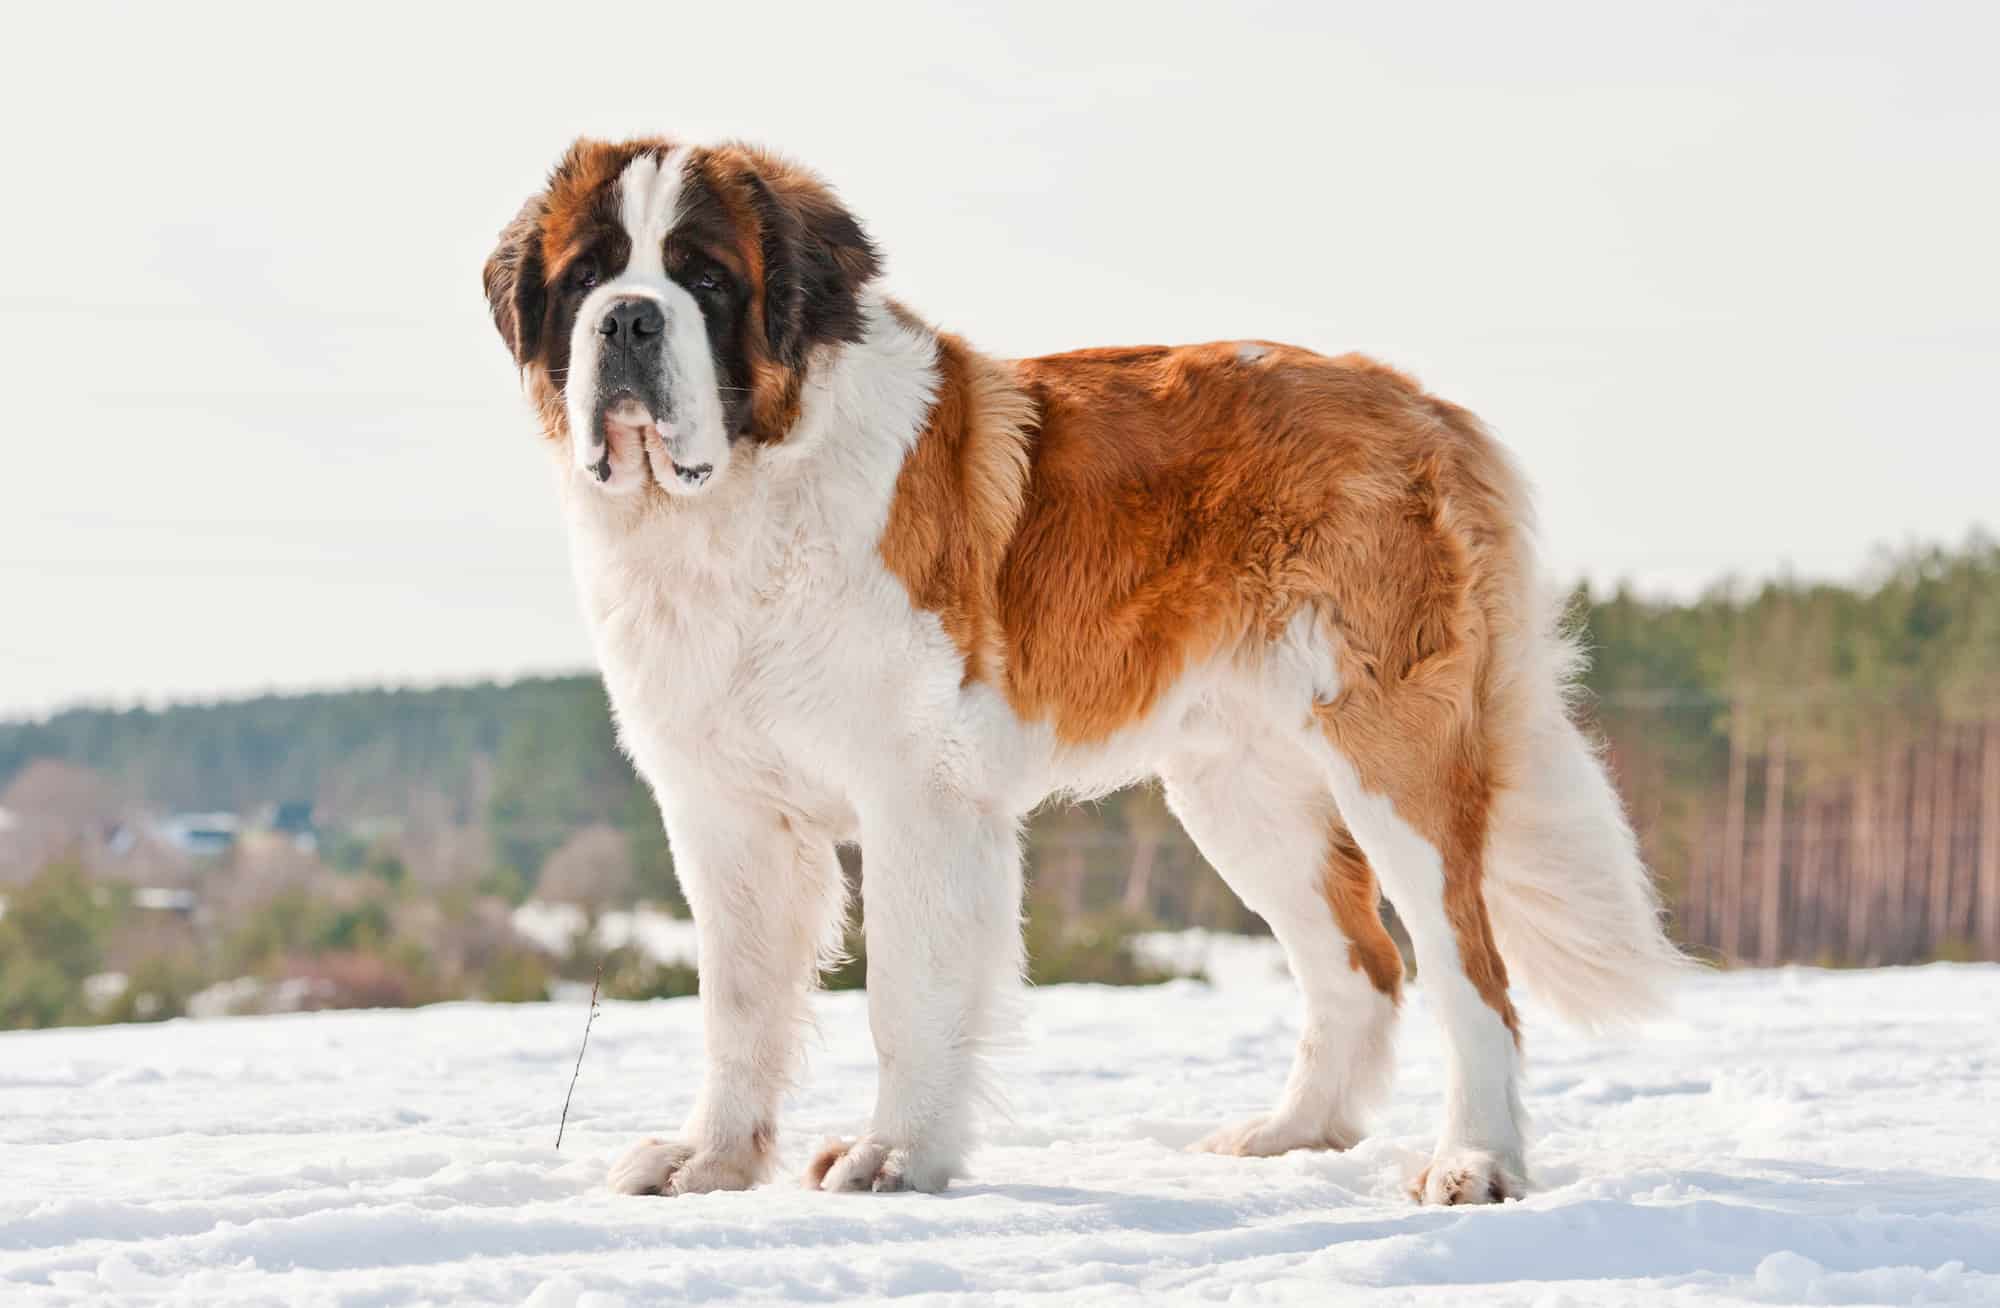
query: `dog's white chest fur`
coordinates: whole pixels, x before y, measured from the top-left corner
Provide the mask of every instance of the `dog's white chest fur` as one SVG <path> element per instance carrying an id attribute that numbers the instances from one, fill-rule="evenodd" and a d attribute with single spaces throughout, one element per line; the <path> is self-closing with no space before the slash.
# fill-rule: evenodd
<path id="1" fill-rule="evenodd" d="M 677 800 L 723 794 L 763 803 L 840 839 L 852 836 L 854 782 L 892 770 L 900 751 L 935 748 L 957 709 L 961 664 L 935 616 L 912 608 L 905 590 L 881 562 L 878 546 L 901 463 L 922 425 L 936 380 L 928 344 L 883 315 L 874 318 L 867 338 L 808 386 L 798 432 L 781 448 L 748 451 L 714 492 L 695 501 L 632 503 L 604 499 L 564 470 L 574 564 L 583 605 L 624 744 L 667 808 Z"/>

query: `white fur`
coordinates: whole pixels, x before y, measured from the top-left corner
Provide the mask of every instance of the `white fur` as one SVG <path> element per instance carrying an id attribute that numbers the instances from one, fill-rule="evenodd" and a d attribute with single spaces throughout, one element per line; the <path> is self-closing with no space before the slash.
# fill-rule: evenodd
<path id="1" fill-rule="evenodd" d="M 1346 1148 L 1361 1139 L 1368 1113 L 1386 1095 L 1393 1075 L 1394 1000 L 1376 989 L 1366 974 L 1352 966 L 1345 938 L 1319 885 L 1336 816 L 1332 800 L 1305 751 L 1277 750 L 1238 739 L 1230 751 L 1178 757 L 1164 768 L 1169 803 L 1203 853 L 1247 906 L 1269 923 L 1305 996 L 1305 1020 L 1291 1074 L 1275 1110 L 1221 1129 L 1200 1143 L 1200 1148 L 1223 1153 L 1272 1155 L 1298 1148 Z"/>
<path id="2" fill-rule="evenodd" d="M 665 278 L 664 243 L 676 223 L 687 164 L 692 155 L 692 147 L 680 147 L 662 158 L 650 152 L 641 152 L 626 167 L 617 182 L 620 222 L 632 244 L 625 275 L 637 278 Z"/>
<path id="3" fill-rule="evenodd" d="M 1511 972 L 1573 1024 L 1588 1028 L 1620 1026 L 1665 1010 L 1672 985 L 1695 965 L 1675 948 L 1661 928 L 1662 907 L 1619 797 L 1596 749 L 1570 717 L 1565 700 L 1583 662 L 1574 640 L 1561 629 L 1552 595 L 1526 597 L 1539 608 L 1520 648 L 1510 651 L 1508 692 L 1521 706 L 1519 728 L 1507 741 L 1515 756 L 1504 786 L 1496 792 L 1482 884 L 1497 945 Z"/>

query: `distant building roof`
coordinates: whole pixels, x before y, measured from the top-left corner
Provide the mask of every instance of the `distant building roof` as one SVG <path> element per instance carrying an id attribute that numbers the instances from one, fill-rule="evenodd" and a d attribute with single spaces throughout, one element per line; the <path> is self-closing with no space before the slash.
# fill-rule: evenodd
<path id="1" fill-rule="evenodd" d="M 273 830 L 295 835 L 309 833 L 314 829 L 312 803 L 304 801 L 289 801 L 277 804 L 269 823 Z"/>
<path id="2" fill-rule="evenodd" d="M 142 887 L 134 890 L 131 902 L 135 908 L 188 913 L 194 910 L 198 903 L 195 893 L 189 889 L 166 887 Z"/>
<path id="3" fill-rule="evenodd" d="M 164 841 L 186 853 L 201 855 L 217 855 L 228 852 L 235 844 L 241 828 L 240 819 L 232 812 L 178 814 L 162 820 L 155 825 L 156 834 Z"/>

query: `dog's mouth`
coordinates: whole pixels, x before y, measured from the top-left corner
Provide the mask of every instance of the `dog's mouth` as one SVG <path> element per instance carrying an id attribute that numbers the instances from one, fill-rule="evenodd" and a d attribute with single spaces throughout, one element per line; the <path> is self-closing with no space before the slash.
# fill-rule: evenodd
<path id="1" fill-rule="evenodd" d="M 689 489 L 701 487 L 714 471 L 712 462 L 683 463 L 674 456 L 681 441 L 671 422 L 659 418 L 650 407 L 630 392 L 621 392 L 608 399 L 600 419 L 601 457 L 587 468 L 600 484 L 610 482 L 615 467 L 628 467 L 638 462 L 657 470 L 657 463 L 651 454 L 668 464 L 677 480 Z"/>

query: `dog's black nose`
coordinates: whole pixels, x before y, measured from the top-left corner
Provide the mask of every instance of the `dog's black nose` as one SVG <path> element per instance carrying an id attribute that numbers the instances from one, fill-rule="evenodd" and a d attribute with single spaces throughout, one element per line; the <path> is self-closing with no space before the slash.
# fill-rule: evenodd
<path id="1" fill-rule="evenodd" d="M 631 298 L 618 301 L 608 310 L 597 328 L 612 343 L 630 347 L 643 340 L 660 335 L 664 330 L 664 314 L 659 304 L 650 299 Z"/>

